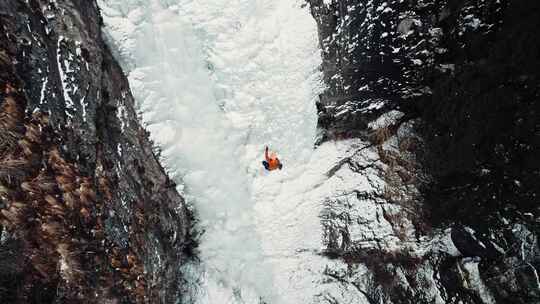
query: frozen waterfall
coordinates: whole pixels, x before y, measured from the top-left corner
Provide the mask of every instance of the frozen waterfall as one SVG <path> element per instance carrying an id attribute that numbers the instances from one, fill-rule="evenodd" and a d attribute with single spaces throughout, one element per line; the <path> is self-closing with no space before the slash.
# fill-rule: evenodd
<path id="1" fill-rule="evenodd" d="M 197 229 L 203 233 L 200 240 L 200 264 L 182 265 L 187 280 L 194 286 L 181 302 L 190 303 L 307 303 L 316 292 L 313 288 L 319 256 L 313 253 L 320 248 L 320 206 L 309 198 L 307 191 L 314 188 L 324 173 L 309 165 L 313 150 L 317 119 L 315 101 L 322 88 L 319 71 L 320 59 L 316 25 L 303 1 L 275 0 L 99 0 L 108 40 L 128 76 L 141 116 L 153 139 L 162 149 L 163 162 L 172 178 L 180 185 L 179 189 L 193 207 L 199 220 Z M 284 170 L 270 173 L 263 171 L 261 164 L 265 144 L 277 151 L 284 164 Z"/>

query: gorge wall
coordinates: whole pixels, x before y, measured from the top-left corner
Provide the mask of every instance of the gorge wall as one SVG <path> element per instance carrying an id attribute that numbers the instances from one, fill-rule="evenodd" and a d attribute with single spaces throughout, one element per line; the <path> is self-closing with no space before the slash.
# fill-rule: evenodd
<path id="1" fill-rule="evenodd" d="M 318 104 L 320 133 L 319 144 L 330 141 L 363 143 L 329 173 L 345 179 L 367 179 L 368 186 L 349 190 L 354 200 L 336 197 L 322 218 L 326 229 L 326 255 L 341 262 L 344 270 L 329 270 L 328 279 L 347 288 L 360 290 L 368 303 L 540 303 L 538 272 L 540 262 L 538 238 L 540 217 L 538 213 L 539 169 L 538 152 L 540 139 L 538 57 L 539 41 L 537 35 L 539 4 L 531 2 L 489 1 L 335 1 L 310 0 L 311 11 L 318 24 L 323 58 L 322 68 L 327 89 L 321 96 Z M 346 303 L 334 296 L 327 303 Z M 381 234 L 380 226 L 390 226 Z"/>
<path id="2" fill-rule="evenodd" d="M 158 161 L 157 151 L 139 122 L 127 80 L 102 39 L 100 14 L 95 1 L 16 0 L 0 2 L 0 129 L 0 232 L 0 303 L 172 303 L 178 296 L 180 275 L 178 267 L 190 252 L 189 236 L 190 216 L 182 198 Z"/>
<path id="3" fill-rule="evenodd" d="M 317 103 L 319 134 L 302 193 L 302 203 L 311 210 L 322 208 L 314 224 L 321 223 L 322 251 L 318 247 L 319 235 L 305 237 L 293 222 L 283 224 L 284 232 L 299 231 L 291 243 L 314 246 L 294 252 L 302 267 L 295 277 L 284 274 L 284 278 L 301 282 L 299 290 L 314 303 L 516 303 L 521 304 L 540 303 L 539 193 L 540 189 L 539 49 L 540 3 L 533 1 L 475 0 L 389 0 L 309 0 L 310 10 L 317 23 L 323 60 L 322 71 L 326 88 Z M 141 125 L 127 79 L 102 39 L 100 12 L 94 0 L 15 0 L 0 2 L 0 303 L 176 303 L 183 287 L 180 267 L 192 254 L 191 215 L 159 161 L 159 154 Z M 280 197 L 286 202 L 298 190 L 293 186 Z M 310 217 L 302 212 L 297 218 Z"/>

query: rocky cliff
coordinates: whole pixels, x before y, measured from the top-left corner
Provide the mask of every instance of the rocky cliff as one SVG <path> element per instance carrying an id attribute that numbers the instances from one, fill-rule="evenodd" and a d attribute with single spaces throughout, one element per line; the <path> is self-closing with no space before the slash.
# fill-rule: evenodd
<path id="1" fill-rule="evenodd" d="M 288 217 L 295 209 L 275 215 L 295 238 L 279 237 L 276 244 L 294 247 L 293 273 L 279 273 L 286 285 L 303 295 L 289 298 L 309 299 L 314 303 L 540 303 L 539 191 L 540 165 L 537 155 L 540 149 L 539 90 L 539 4 L 533 1 L 475 0 L 403 0 L 397 1 L 309 0 L 310 8 L 318 26 L 323 59 L 322 70 L 326 87 L 317 104 L 319 136 L 302 192 L 302 204 L 296 222 Z M 189 232 L 190 216 L 184 202 L 158 161 L 157 151 L 140 124 L 128 82 L 103 41 L 99 11 L 94 0 L 15 0 L 0 2 L 0 303 L 175 303 L 183 287 L 180 267 L 191 253 Z M 278 199 L 284 202 L 298 193 L 293 181 Z M 322 209 L 314 225 L 297 220 L 306 218 Z M 320 219 L 323 249 L 319 250 L 318 224 Z M 242 301 L 239 289 L 234 291 L 234 299 Z M 302 222 L 309 230 L 294 229 Z"/>
<path id="2" fill-rule="evenodd" d="M 348 151 L 328 175 L 356 185 L 328 199 L 328 208 L 321 217 L 325 230 L 326 256 L 335 260 L 335 264 L 328 268 L 326 283 L 336 285 L 338 291 L 320 295 L 324 303 L 348 303 L 352 291 L 369 303 L 540 303 L 540 287 L 538 272 L 540 264 L 538 197 L 539 165 L 537 157 L 540 139 L 538 57 L 539 40 L 537 36 L 539 4 L 535 2 L 483 1 L 360 1 L 310 0 L 311 11 L 318 24 L 323 58 L 322 68 L 327 89 L 321 96 L 318 104 L 320 135 L 319 144 L 334 141 L 346 146 Z"/>
<path id="3" fill-rule="evenodd" d="M 172 303 L 177 297 L 180 276 L 178 264 L 182 263 L 190 249 L 188 235 L 190 219 L 182 197 L 175 191 L 175 186 L 159 163 L 156 151 L 138 120 L 128 82 L 102 39 L 100 15 L 95 1 L 77 0 L 15 0 L 0 2 L 0 232 L 0 303 Z"/>

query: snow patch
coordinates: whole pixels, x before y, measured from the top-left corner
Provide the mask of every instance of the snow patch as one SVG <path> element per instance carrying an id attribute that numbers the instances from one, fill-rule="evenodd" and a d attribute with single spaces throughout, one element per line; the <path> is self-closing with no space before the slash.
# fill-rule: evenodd
<path id="1" fill-rule="evenodd" d="M 377 119 L 376 120 L 369 123 L 368 126 L 370 129 L 374 130 L 387 127 L 393 124 L 394 124 L 405 115 L 404 113 L 396 110 L 392 110 L 383 114 Z"/>
<path id="2" fill-rule="evenodd" d="M 59 36 L 57 43 L 57 66 L 60 77 L 64 99 L 68 111 L 64 111 L 68 117 L 72 118 L 72 115 L 69 110 L 75 110 L 75 105 L 69 93 L 72 90 L 68 87 L 70 85 L 67 73 L 71 72 L 70 65 L 69 61 L 64 59 L 62 64 L 61 44 L 66 39 L 62 36 Z"/>
<path id="3" fill-rule="evenodd" d="M 467 282 L 466 288 L 474 290 L 479 296 L 482 300 L 482 302 L 488 304 L 492 304 L 496 303 L 495 299 L 488 288 L 481 279 L 478 267 L 479 261 L 466 261 L 464 260 L 462 265 L 466 273 L 467 273 L 465 282 Z"/>

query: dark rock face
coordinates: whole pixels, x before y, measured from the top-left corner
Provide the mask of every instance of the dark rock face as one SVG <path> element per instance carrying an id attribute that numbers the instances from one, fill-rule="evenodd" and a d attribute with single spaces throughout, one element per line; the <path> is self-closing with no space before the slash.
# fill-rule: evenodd
<path id="1" fill-rule="evenodd" d="M 364 144 L 355 159 L 344 160 L 359 177 L 377 175 L 386 183 L 384 191 L 357 191 L 358 201 L 369 201 L 383 209 L 382 216 L 392 225 L 403 246 L 390 253 L 383 245 L 388 238 L 375 233 L 355 239 L 349 235 L 329 237 L 329 257 L 342 259 L 350 271 L 338 280 L 362 287 L 368 301 L 390 303 L 540 303 L 538 273 L 540 262 L 538 238 L 540 232 L 538 203 L 540 174 L 538 156 L 540 146 L 539 59 L 538 15 L 540 4 L 536 2 L 482 1 L 333 1 L 311 0 L 311 11 L 318 25 L 323 57 L 323 73 L 328 90 L 320 96 L 318 107 L 322 135 L 319 142 L 357 138 L 369 144 L 380 156 L 367 166 L 363 160 L 368 149 Z M 370 284 L 357 277 L 355 265 L 365 265 L 370 271 Z M 352 212 L 346 211 L 338 216 L 351 219 Z M 405 228 L 408 221 L 413 224 L 400 234 L 395 228 Z M 389 116 L 389 123 L 373 123 Z M 355 229 L 349 220 L 346 232 Z M 445 243 L 443 251 L 438 244 L 443 238 Z M 419 250 L 428 242 L 430 250 Z M 349 210 L 356 208 L 347 201 Z M 337 220 L 325 218 L 323 223 Z"/>
<path id="2" fill-rule="evenodd" d="M 34 0 L 0 2 L 0 133 L 0 197 L 1 225 L 0 258 L 0 303 L 172 303 L 178 297 L 180 273 L 179 268 L 190 248 L 189 235 L 190 217 L 183 200 L 161 166 L 146 132 L 139 123 L 127 80 L 101 38 L 100 17 L 95 1 L 77 0 L 60 1 Z"/>
<path id="3" fill-rule="evenodd" d="M 540 138 L 539 71 L 538 51 L 540 46 L 540 40 L 535 32 L 540 23 L 535 14 L 540 8 L 538 3 L 513 3 L 499 7 L 500 13 L 491 13 L 495 9 L 488 6 L 470 7 L 466 13 L 495 22 L 494 27 L 480 26 L 474 32 L 457 35 L 446 29 L 451 34 L 443 35 L 441 43 L 448 45 L 449 52 L 438 61 L 455 64 L 453 73 L 441 75 L 432 80 L 433 95 L 419 104 L 423 118 L 422 131 L 428 148 L 425 162 L 437 179 L 436 187 L 429 193 L 430 200 L 444 201 L 438 206 L 433 208 L 435 220 L 439 221 L 449 216 L 473 224 L 481 217 L 490 217 L 499 211 L 510 216 L 517 212 L 532 212 L 538 215 L 538 197 L 540 189 L 540 162 L 536 156 L 540 150 Z M 462 12 L 451 10 L 452 14 L 444 25 L 449 29 L 456 21 L 451 17 Z M 460 189 L 457 193 L 451 189 Z"/>

